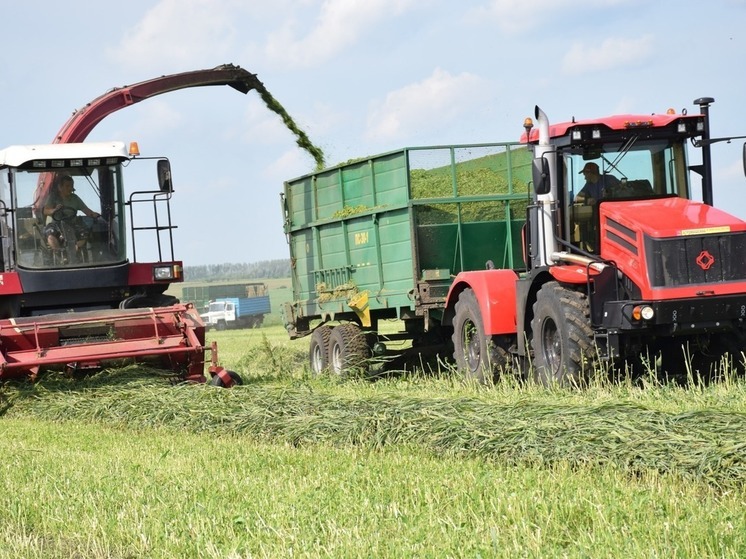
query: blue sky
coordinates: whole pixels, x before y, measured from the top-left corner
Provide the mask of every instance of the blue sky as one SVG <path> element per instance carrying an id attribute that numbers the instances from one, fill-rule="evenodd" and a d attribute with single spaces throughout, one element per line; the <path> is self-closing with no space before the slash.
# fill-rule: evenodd
<path id="1" fill-rule="evenodd" d="M 746 0 L 661 0 L 272 0 L 131 0 L 126 3 L 30 0 L 6 3 L 1 37 L 4 71 L 0 76 L 3 121 L 0 129 L 1 145 L 49 142 L 74 110 L 111 88 L 163 75 L 233 63 L 255 73 L 326 155 L 328 164 L 408 146 L 518 140 L 524 120 L 538 103 L 552 122 L 620 113 L 654 113 L 670 108 L 693 110 L 694 98 L 713 96 L 711 135 L 746 135 L 746 72 Z M 228 87 L 186 90 L 153 98 L 107 117 L 87 140 L 137 140 L 143 155 L 171 158 L 175 188 L 172 212 L 177 223 L 176 254 L 188 265 L 287 258 L 279 196 L 284 181 L 313 170 L 314 163 L 254 91 L 245 96 Z M 746 181 L 741 163 L 741 142 L 714 145 L 715 203 L 746 220 Z"/>

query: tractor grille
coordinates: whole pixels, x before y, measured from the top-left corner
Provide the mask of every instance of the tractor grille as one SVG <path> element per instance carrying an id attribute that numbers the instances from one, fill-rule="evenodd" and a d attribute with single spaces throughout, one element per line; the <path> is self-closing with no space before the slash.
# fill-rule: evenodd
<path id="1" fill-rule="evenodd" d="M 645 243 L 651 286 L 656 287 L 670 287 L 746 280 L 746 233 L 740 232 L 717 235 L 687 236 L 665 239 L 654 239 L 646 236 Z"/>

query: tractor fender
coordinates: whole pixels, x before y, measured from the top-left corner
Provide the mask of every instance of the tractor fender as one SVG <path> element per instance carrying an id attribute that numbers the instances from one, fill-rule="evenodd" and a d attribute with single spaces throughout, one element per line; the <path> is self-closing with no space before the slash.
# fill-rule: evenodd
<path id="1" fill-rule="evenodd" d="M 460 272 L 456 277 L 450 288 L 446 298 L 446 311 L 444 317 L 444 322 L 450 324 L 454 315 L 454 308 L 460 294 L 466 289 L 472 289 L 475 295 L 479 305 L 486 335 L 503 335 L 516 333 L 516 283 L 519 277 L 513 270 L 505 269 Z"/>
<path id="2" fill-rule="evenodd" d="M 569 264 L 567 265 L 549 267 L 549 272 L 556 281 L 567 284 L 584 284 L 588 282 L 589 276 L 592 277 L 596 276 L 600 273 L 597 269 L 582 265 L 574 264 Z"/>

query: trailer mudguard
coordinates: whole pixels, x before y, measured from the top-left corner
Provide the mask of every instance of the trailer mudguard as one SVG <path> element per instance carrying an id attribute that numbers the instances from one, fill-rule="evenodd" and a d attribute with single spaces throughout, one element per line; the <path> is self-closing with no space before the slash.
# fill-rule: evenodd
<path id="1" fill-rule="evenodd" d="M 517 330 L 516 323 L 516 283 L 519 276 L 511 269 L 498 269 L 461 272 L 456 277 L 449 290 L 446 300 L 446 306 L 449 316 L 453 316 L 453 310 L 460 294 L 466 289 L 471 289 L 474 293 L 479 304 L 486 335 L 498 335 L 515 334 Z"/>

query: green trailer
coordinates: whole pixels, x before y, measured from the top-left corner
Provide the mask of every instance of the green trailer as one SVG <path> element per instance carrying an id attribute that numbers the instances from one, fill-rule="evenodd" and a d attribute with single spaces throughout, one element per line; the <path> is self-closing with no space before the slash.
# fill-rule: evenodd
<path id="1" fill-rule="evenodd" d="M 415 346 L 447 339 L 449 325 L 444 321 L 446 297 L 454 277 L 460 272 L 487 268 L 524 270 L 522 231 L 529 203 L 532 153 L 523 144 L 504 143 L 407 148 L 349 162 L 285 182 L 282 201 L 291 261 L 293 300 L 283 306 L 283 320 L 291 339 L 311 334 L 311 365 L 316 372 L 330 365 L 334 370 L 379 348 L 378 324 L 380 319 L 400 319 L 405 326 L 398 337 L 411 340 Z"/>

